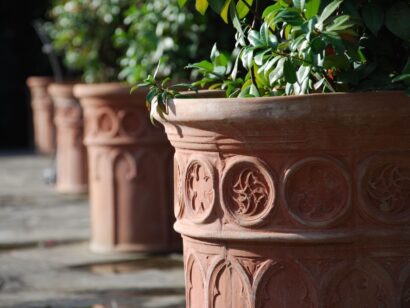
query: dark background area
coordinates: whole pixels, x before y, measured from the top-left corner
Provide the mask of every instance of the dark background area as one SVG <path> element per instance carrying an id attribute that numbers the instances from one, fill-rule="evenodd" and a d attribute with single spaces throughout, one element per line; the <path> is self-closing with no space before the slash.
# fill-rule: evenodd
<path id="1" fill-rule="evenodd" d="M 33 143 L 32 120 L 30 105 L 30 95 L 25 83 L 28 76 L 40 75 L 38 76 L 51 75 L 51 70 L 46 56 L 42 52 L 41 42 L 37 36 L 32 25 L 33 21 L 39 18 L 44 18 L 46 10 L 49 0 L 29 0 L 25 1 L 5 0 L 0 0 L 0 150 L 14 150 L 33 149 Z"/>

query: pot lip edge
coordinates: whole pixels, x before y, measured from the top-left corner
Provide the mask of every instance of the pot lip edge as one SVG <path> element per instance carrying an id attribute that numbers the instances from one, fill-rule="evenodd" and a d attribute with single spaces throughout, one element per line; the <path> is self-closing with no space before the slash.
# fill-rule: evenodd
<path id="1" fill-rule="evenodd" d="M 77 98 L 81 99 L 94 98 L 104 98 L 108 97 L 126 95 L 130 97 L 141 96 L 145 97 L 147 90 L 142 89 L 138 89 L 130 93 L 132 86 L 124 82 L 105 82 L 101 83 L 89 83 L 91 84 L 83 83 L 76 83 L 74 86 L 74 94 Z"/>
<path id="2" fill-rule="evenodd" d="M 236 97 L 230 98 L 225 97 L 211 96 L 212 93 L 219 94 L 225 93 L 220 90 L 201 90 L 197 93 L 205 95 L 202 97 L 173 98 L 172 101 L 179 102 L 184 102 L 196 100 L 218 101 L 223 100 L 233 102 L 231 101 L 247 102 L 251 100 L 254 102 L 268 101 L 272 101 L 301 100 L 306 100 L 306 99 L 322 97 L 324 98 L 329 97 L 338 97 L 365 96 L 372 95 L 370 96 L 378 95 L 376 96 L 383 95 L 406 95 L 404 90 L 381 90 L 361 92 L 340 92 L 318 93 L 314 93 L 299 95 L 268 96 L 260 97 L 256 97 L 240 98 Z M 182 92 L 187 94 L 190 93 L 196 93 L 194 92 Z"/>
<path id="3" fill-rule="evenodd" d="M 47 75 L 41 76 L 40 75 L 38 76 L 33 75 L 26 78 L 26 84 L 28 87 L 32 87 L 47 86 L 54 82 L 54 78 L 51 76 L 45 76 Z"/>
<path id="4" fill-rule="evenodd" d="M 343 111 L 344 106 L 347 111 L 349 106 L 355 106 L 358 99 L 371 96 L 365 101 L 373 101 L 371 97 L 377 97 L 378 102 L 384 101 L 383 97 L 388 97 L 393 96 L 401 99 L 393 99 L 394 102 L 402 103 L 407 97 L 410 108 L 410 97 L 403 91 L 374 91 L 370 92 L 343 92 L 285 96 L 271 97 L 247 98 L 221 98 L 215 97 L 211 98 L 207 97 L 199 98 L 179 98 L 170 100 L 167 112 L 161 117 L 158 112 L 154 112 L 154 119 L 163 124 L 182 124 L 188 122 L 201 122 L 207 120 L 213 120 L 217 121 L 238 118 L 249 118 L 252 116 L 242 116 L 251 113 L 264 106 L 277 106 L 280 108 L 288 109 L 286 113 L 304 114 L 308 111 L 312 111 L 310 107 L 313 106 L 313 102 L 318 103 L 317 98 L 323 103 L 326 102 L 328 106 L 337 106 L 333 103 L 339 103 L 342 107 L 339 111 Z M 204 106 L 211 115 L 218 112 L 218 116 L 214 117 L 208 115 L 206 120 L 202 114 L 207 113 L 197 107 L 193 108 L 189 104 L 200 104 Z M 292 106 L 305 105 L 306 110 L 292 111 Z M 228 110 L 232 110 L 232 117 L 228 116 Z M 345 103 L 339 100 L 345 100 L 351 98 L 351 100 Z M 181 112 L 182 116 L 177 114 L 177 110 Z M 390 98 L 388 104 L 393 103 Z M 338 110 L 334 110 L 335 115 L 336 114 Z M 209 91 L 207 91 L 206 95 L 209 95 Z M 237 107 L 234 113 L 235 107 Z"/>

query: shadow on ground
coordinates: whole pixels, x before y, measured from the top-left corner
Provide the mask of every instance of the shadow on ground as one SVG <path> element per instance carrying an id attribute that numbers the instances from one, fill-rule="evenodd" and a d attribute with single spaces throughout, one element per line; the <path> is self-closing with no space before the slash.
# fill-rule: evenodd
<path id="1" fill-rule="evenodd" d="M 31 155 L 6 155 L 0 154 L 0 307 L 39 308 L 63 307 L 82 308 L 174 307 L 184 307 L 184 286 L 183 263 L 181 254 L 159 255 L 135 254 L 111 254 L 100 255 L 91 253 L 88 248 L 89 226 L 89 212 L 87 196 L 66 196 L 57 194 L 52 186 L 46 185 L 42 178 L 43 170 L 53 165 L 53 159 Z"/>

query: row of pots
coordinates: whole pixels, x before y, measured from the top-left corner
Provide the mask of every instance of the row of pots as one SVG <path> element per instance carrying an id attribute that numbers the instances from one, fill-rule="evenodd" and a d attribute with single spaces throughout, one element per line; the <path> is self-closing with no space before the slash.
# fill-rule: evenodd
<path id="1" fill-rule="evenodd" d="M 72 83 L 55 83 L 48 77 L 30 77 L 27 82 L 31 92 L 36 146 L 40 153 L 49 154 L 56 152 L 57 170 L 57 190 L 62 193 L 75 194 L 90 192 L 91 210 L 91 248 L 94 252 L 129 251 L 155 252 L 176 250 L 181 246 L 180 238 L 172 229 L 172 167 L 173 151 L 162 130 L 151 125 L 145 106 L 145 94 L 137 91 L 132 96 L 128 87 L 120 84 L 76 85 Z"/>
<path id="2" fill-rule="evenodd" d="M 310 95 L 294 97 L 239 99 L 214 98 L 176 99 L 170 102 L 168 114 L 163 118 L 158 115 L 175 150 L 174 165 L 174 213 L 177 220 L 175 228 L 183 236 L 187 307 L 287 307 L 291 308 L 310 307 L 409 307 L 410 275 L 410 100 L 403 92 L 375 93 Z M 112 213 L 111 200 L 120 200 L 123 192 L 132 197 L 165 196 L 167 185 L 165 173 L 172 153 L 158 133 L 158 142 L 149 141 L 148 134 L 155 131 L 147 122 L 148 117 L 143 109 L 143 100 L 133 111 L 142 117 L 133 117 L 125 101 L 135 99 L 124 95 L 122 104 L 109 103 L 114 96 L 116 86 L 100 85 L 93 88 L 78 86 L 75 91 L 85 111 L 86 134 L 85 141 L 89 151 L 91 197 L 106 189 L 95 202 L 104 205 L 104 216 Z M 139 188 L 131 184 L 145 168 L 149 169 L 149 175 L 159 172 L 163 177 L 145 180 L 151 187 Z M 145 157 L 135 144 L 143 144 L 147 149 L 147 167 L 131 163 Z M 113 224 L 113 218 L 103 226 L 92 228 L 101 233 Z M 103 238 L 121 239 L 122 232 L 104 234 Z M 152 215 L 159 214 L 171 205 L 163 202 Z M 116 212 L 114 221 L 131 219 L 125 214 Z M 138 222 L 143 224 L 150 214 L 144 213 Z M 131 136 L 138 136 L 136 143 L 130 142 Z M 103 183 L 103 178 L 110 182 L 111 188 Z M 102 212 L 93 207 L 96 216 Z M 94 241 L 95 249 L 103 249 Z"/>

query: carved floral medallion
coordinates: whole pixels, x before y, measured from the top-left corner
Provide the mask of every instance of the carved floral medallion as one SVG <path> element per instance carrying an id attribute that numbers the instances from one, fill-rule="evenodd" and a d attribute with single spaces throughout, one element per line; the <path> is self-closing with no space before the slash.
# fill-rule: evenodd
<path id="1" fill-rule="evenodd" d="M 203 158 L 193 158 L 187 165 L 184 178 L 184 189 L 185 205 L 189 211 L 192 221 L 199 223 L 205 221 L 211 214 L 215 199 L 214 181 L 215 181 L 213 169 L 210 163 Z"/>
<path id="2" fill-rule="evenodd" d="M 238 224 L 244 226 L 255 226 L 266 222 L 266 218 L 274 207 L 275 191 L 273 178 L 268 170 L 267 165 L 257 159 L 245 157 L 240 157 L 234 159 L 227 167 L 222 178 L 222 203 L 229 216 Z"/>
<path id="3" fill-rule="evenodd" d="M 286 171 L 284 182 L 284 193 L 286 204 L 291 215 L 299 222 L 305 225 L 313 227 L 321 227 L 330 225 L 336 222 L 347 212 L 351 205 L 351 183 L 350 176 L 338 162 L 327 158 L 317 157 L 301 160 Z"/>
<path id="4" fill-rule="evenodd" d="M 370 216 L 380 222 L 393 224 L 398 223 L 410 223 L 410 164 L 409 153 L 398 154 L 384 155 L 375 157 L 361 166 L 362 172 L 359 189 L 362 200 L 362 206 L 365 212 Z"/>

